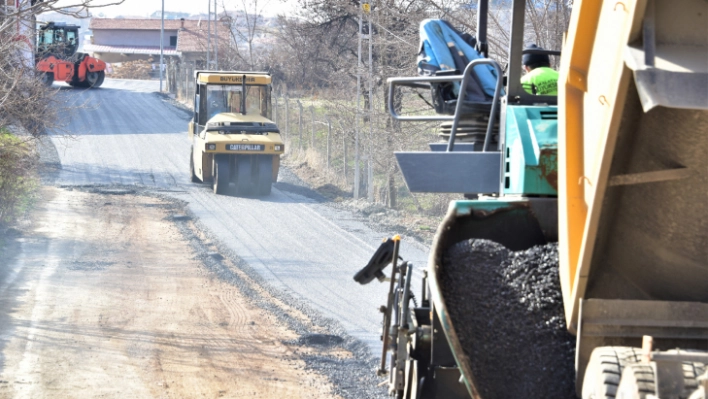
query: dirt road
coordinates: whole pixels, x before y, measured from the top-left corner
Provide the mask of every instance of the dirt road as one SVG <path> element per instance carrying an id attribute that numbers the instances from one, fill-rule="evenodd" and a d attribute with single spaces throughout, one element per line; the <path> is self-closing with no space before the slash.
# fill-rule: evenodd
<path id="1" fill-rule="evenodd" d="M 209 243 L 184 214 L 180 204 L 153 196 L 136 195 L 128 191 L 114 191 L 110 194 L 47 187 L 42 190 L 42 200 L 20 237 L 3 249 L 0 271 L 0 398 L 338 398 L 327 378 L 306 369 L 306 357 L 325 356 L 345 362 L 352 355 L 337 345 L 328 345 L 324 336 L 303 336 L 281 320 L 274 308 L 305 325 L 308 318 L 265 292 L 224 258 L 200 254 L 201 249 L 209 250 Z M 206 260 L 216 258 L 219 267 L 232 271 L 233 279 L 227 280 Z M 258 303 L 242 292 L 258 290 Z"/>

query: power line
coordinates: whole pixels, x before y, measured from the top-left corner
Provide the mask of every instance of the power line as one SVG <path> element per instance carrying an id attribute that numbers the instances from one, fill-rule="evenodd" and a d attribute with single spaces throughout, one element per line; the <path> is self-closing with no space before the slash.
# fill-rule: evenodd
<path id="1" fill-rule="evenodd" d="M 403 43 L 413 48 L 417 48 L 417 45 L 413 45 L 408 41 L 398 36 L 392 32 L 381 25 L 374 22 L 371 22 L 375 25 L 388 33 Z"/>

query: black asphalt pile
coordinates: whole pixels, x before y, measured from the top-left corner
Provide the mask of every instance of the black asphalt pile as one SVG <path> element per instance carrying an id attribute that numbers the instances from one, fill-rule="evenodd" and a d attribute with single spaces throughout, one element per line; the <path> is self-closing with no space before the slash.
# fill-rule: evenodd
<path id="1" fill-rule="evenodd" d="M 558 249 L 555 243 L 515 252 L 493 242 L 482 240 L 470 240 L 453 245 L 444 256 L 440 278 L 441 288 L 452 321 L 464 350 L 469 358 L 476 385 L 483 399 L 533 398 L 556 399 L 576 399 L 574 379 L 575 338 L 566 329 L 558 272 Z"/>

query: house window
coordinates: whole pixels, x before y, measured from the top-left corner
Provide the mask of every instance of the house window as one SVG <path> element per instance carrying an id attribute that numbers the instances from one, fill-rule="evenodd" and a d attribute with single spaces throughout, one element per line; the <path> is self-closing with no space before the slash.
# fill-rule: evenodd
<path id="1" fill-rule="evenodd" d="M 177 43 L 177 36 L 170 36 L 170 46 L 172 47 L 176 47 Z"/>

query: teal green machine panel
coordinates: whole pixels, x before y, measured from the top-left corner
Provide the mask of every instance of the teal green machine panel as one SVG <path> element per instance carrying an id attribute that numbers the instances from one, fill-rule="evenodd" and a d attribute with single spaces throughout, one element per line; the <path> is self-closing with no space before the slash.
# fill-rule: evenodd
<path id="1" fill-rule="evenodd" d="M 557 154 L 557 106 L 520 106 L 508 105 L 506 114 L 505 153 L 503 168 L 503 195 L 532 195 L 557 196 L 558 169 Z"/>

